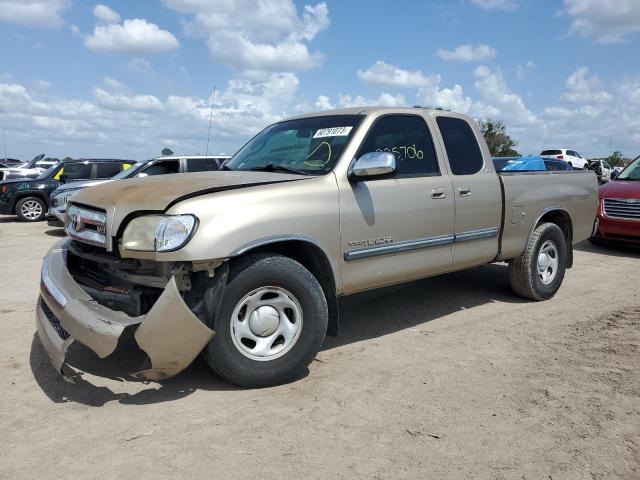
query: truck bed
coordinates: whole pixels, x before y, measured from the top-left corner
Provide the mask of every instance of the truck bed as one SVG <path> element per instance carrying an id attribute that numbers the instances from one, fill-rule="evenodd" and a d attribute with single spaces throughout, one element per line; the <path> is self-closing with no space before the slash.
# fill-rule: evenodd
<path id="1" fill-rule="evenodd" d="M 498 172 L 502 191 L 503 215 L 499 246 L 498 260 L 508 260 L 516 257 L 523 253 L 533 228 L 544 215 L 552 211 L 561 211 L 568 215 L 572 226 L 570 243 L 575 243 L 590 238 L 597 210 L 598 184 L 596 175 L 591 171 L 574 170 L 570 171 Z"/>

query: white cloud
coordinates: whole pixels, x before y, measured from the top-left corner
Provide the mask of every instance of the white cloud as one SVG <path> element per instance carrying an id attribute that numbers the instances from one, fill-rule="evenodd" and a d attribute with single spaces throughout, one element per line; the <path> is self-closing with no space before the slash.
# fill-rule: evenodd
<path id="1" fill-rule="evenodd" d="M 417 96 L 420 103 L 428 107 L 441 108 L 460 113 L 468 113 L 472 105 L 472 101 L 470 97 L 464 95 L 462 87 L 457 84 L 450 88 L 441 88 L 437 85 L 419 89 Z"/>
<path id="2" fill-rule="evenodd" d="M 612 98 L 609 93 L 601 89 L 601 82 L 597 76 L 588 77 L 588 67 L 580 67 L 570 75 L 566 82 L 567 91 L 563 94 L 563 98 L 572 102 L 588 103 L 593 102 L 607 102 Z"/>
<path id="3" fill-rule="evenodd" d="M 529 72 L 537 68 L 537 64 L 531 60 L 529 60 L 523 64 L 518 64 L 516 68 L 516 72 L 518 79 L 523 80 L 526 78 Z"/>
<path id="4" fill-rule="evenodd" d="M 517 9 L 520 5 L 520 0 L 471 0 L 472 3 L 481 8 L 487 10 L 492 10 L 513 11 Z"/>
<path id="5" fill-rule="evenodd" d="M 436 76 L 426 76 L 420 70 L 410 71 L 402 69 L 394 65 L 388 64 L 382 61 L 378 61 L 366 70 L 357 70 L 357 77 L 363 82 L 371 85 L 391 87 L 413 88 L 436 84 L 441 80 Z"/>
<path id="6" fill-rule="evenodd" d="M 151 63 L 147 60 L 139 57 L 134 57 L 128 62 L 127 67 L 130 70 L 137 73 L 148 73 L 152 71 Z"/>
<path id="7" fill-rule="evenodd" d="M 316 101 L 314 105 L 317 110 L 328 110 L 335 109 L 335 105 L 331 103 L 331 102 L 329 97 L 324 95 L 320 95 Z"/>
<path id="8" fill-rule="evenodd" d="M 173 50 L 179 47 L 178 41 L 172 33 L 161 29 L 157 25 L 148 22 L 144 19 L 128 19 L 121 24 L 96 25 L 92 34 L 85 39 L 85 43 L 88 48 L 96 52 L 111 52 L 135 54 L 150 54 Z"/>
<path id="9" fill-rule="evenodd" d="M 626 40 L 630 35 L 640 32 L 640 6 L 637 0 L 564 0 L 564 11 L 571 19 L 571 33 L 586 37 L 592 37 L 601 43 L 616 43 Z"/>
<path id="10" fill-rule="evenodd" d="M 20 150 L 20 155 L 29 156 L 35 149 L 59 156 L 94 156 L 98 154 L 126 158 L 148 158 L 159 153 L 162 146 L 171 145 L 176 153 L 203 153 L 208 127 L 211 99 L 192 96 L 170 95 L 163 99 L 152 95 L 134 92 L 126 85 L 110 77 L 105 77 L 100 85 L 93 88 L 93 101 L 54 98 L 37 89 L 31 90 L 20 84 L 0 81 L 0 114 L 6 121 L 10 151 Z M 232 153 L 259 130 L 289 114 L 295 107 L 293 103 L 298 84 L 298 78 L 292 73 L 273 73 L 263 83 L 246 80 L 232 80 L 216 98 L 212 122 L 212 142 L 214 151 Z"/>
<path id="11" fill-rule="evenodd" d="M 495 58 L 496 52 L 494 48 L 492 48 L 485 44 L 470 45 L 469 43 L 457 46 L 454 50 L 447 50 L 439 48 L 436 53 L 441 59 L 449 61 L 454 61 L 469 62 Z"/>
<path id="12" fill-rule="evenodd" d="M 93 89 L 93 95 L 100 106 L 110 110 L 119 110 L 129 112 L 143 112 L 148 113 L 159 112 L 163 107 L 162 102 L 156 97 L 152 95 L 133 95 L 126 93 L 119 83 L 114 90 L 110 91 L 97 87 Z M 104 83 L 111 84 L 108 81 Z"/>
<path id="13" fill-rule="evenodd" d="M 475 80 L 474 85 L 483 100 L 490 109 L 483 112 L 483 105 L 477 105 L 475 114 L 482 116 L 482 113 L 490 112 L 493 114 L 488 116 L 500 116 L 503 121 L 513 125 L 530 125 L 536 122 L 536 116 L 525 106 L 524 102 L 520 96 L 510 91 L 499 68 L 494 71 L 483 65 L 479 65 L 474 71 Z"/>
<path id="14" fill-rule="evenodd" d="M 49 81 L 38 79 L 39 80 L 34 80 L 33 83 L 35 87 L 41 90 L 47 90 L 51 88 L 51 84 Z"/>
<path id="15" fill-rule="evenodd" d="M 119 23 L 121 19 L 118 13 L 107 6 L 103 4 L 99 4 L 94 7 L 93 12 L 94 15 L 99 22 L 107 24 Z"/>
<path id="16" fill-rule="evenodd" d="M 325 2 L 305 6 L 301 14 L 292 0 L 247 0 L 225 1 L 183 0 L 163 0 L 166 6 L 190 17 L 185 23 L 185 30 L 187 34 L 204 40 L 214 61 L 220 62 L 254 77 L 262 75 L 266 72 L 293 72 L 315 68 L 324 61 L 323 53 L 310 51 L 308 44 L 323 30 L 329 25 L 329 11 Z"/>
<path id="17" fill-rule="evenodd" d="M 340 108 L 374 106 L 397 107 L 406 106 L 406 101 L 403 95 L 395 95 L 383 92 L 375 99 L 367 98 L 361 95 L 354 96 L 345 94 L 339 94 L 337 103 Z"/>
<path id="18" fill-rule="evenodd" d="M 67 8 L 70 4 L 70 0 L 0 0 L 0 21 L 40 28 L 58 28 L 63 25 L 63 20 L 61 16 L 61 11 Z"/>

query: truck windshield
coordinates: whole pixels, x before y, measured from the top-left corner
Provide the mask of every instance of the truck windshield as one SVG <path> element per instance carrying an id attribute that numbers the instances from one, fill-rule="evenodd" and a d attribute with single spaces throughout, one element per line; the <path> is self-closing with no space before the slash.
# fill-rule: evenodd
<path id="1" fill-rule="evenodd" d="M 333 115 L 313 117 L 287 121 L 271 125 L 258 134 L 224 164 L 223 169 L 243 170 L 283 171 L 311 175 L 323 174 L 331 171 L 362 119 L 360 115 Z"/>
<path id="2" fill-rule="evenodd" d="M 616 178 L 616 180 L 640 181 L 640 156 L 639 156 L 619 174 Z"/>

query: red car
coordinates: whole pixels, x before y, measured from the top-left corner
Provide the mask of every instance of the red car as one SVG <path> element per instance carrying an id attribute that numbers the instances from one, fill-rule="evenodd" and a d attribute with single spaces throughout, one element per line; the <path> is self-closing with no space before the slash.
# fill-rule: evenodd
<path id="1" fill-rule="evenodd" d="M 595 243 L 599 241 L 610 241 L 640 244 L 640 155 L 628 166 L 613 179 L 607 183 L 599 187 L 599 204 L 595 229 L 595 233 L 591 240 Z"/>

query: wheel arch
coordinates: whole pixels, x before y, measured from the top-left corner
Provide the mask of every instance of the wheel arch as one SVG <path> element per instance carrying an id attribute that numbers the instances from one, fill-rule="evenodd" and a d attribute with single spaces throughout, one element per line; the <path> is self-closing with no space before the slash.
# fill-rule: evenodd
<path id="1" fill-rule="evenodd" d="M 573 263 L 573 226 L 571 217 L 568 211 L 561 207 L 552 207 L 546 209 L 542 212 L 534 223 L 527 239 L 527 245 L 535 229 L 542 223 L 552 223 L 557 225 L 563 232 L 565 240 L 567 252 L 567 268 L 571 268 Z"/>
<path id="2" fill-rule="evenodd" d="M 24 198 L 29 197 L 37 197 L 43 200 L 45 204 L 45 208 L 49 209 L 49 199 L 45 192 L 39 191 L 23 191 L 25 192 L 20 192 L 15 195 L 13 199 L 13 202 L 11 206 L 11 214 L 16 215 L 16 207 L 19 201 Z"/>
<path id="3" fill-rule="evenodd" d="M 230 256 L 230 262 L 247 254 L 260 253 L 271 253 L 283 255 L 297 261 L 314 275 L 322 287 L 327 303 L 329 315 L 327 331 L 327 335 L 336 336 L 339 330 L 339 311 L 337 293 L 337 278 L 335 270 L 325 250 L 316 241 L 305 237 L 288 236 L 284 237 L 273 237 L 255 241 L 234 251 Z"/>

